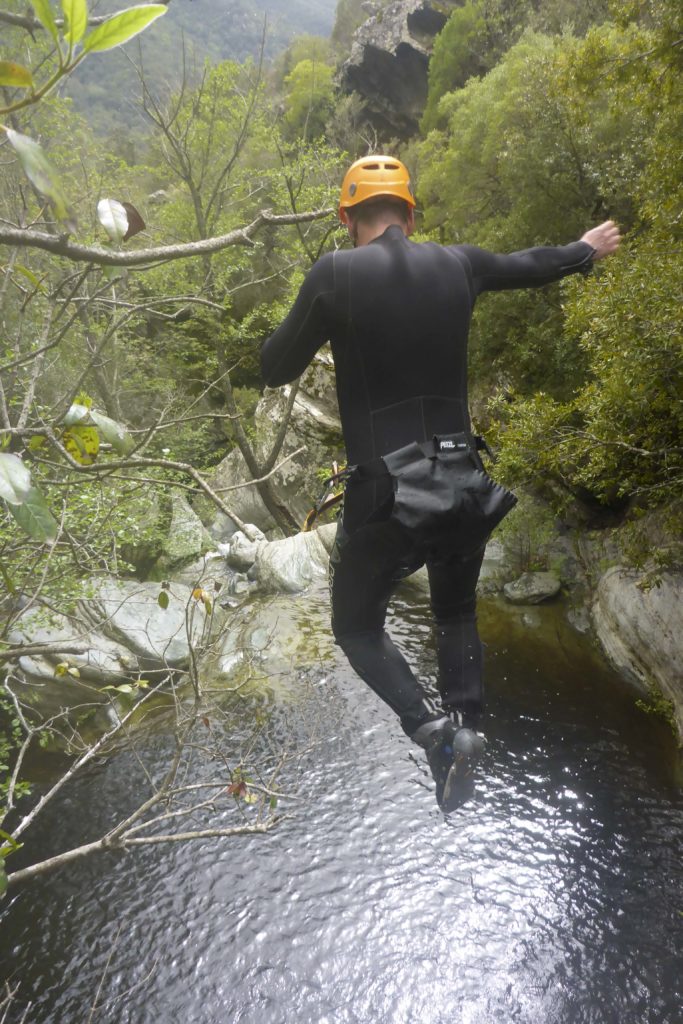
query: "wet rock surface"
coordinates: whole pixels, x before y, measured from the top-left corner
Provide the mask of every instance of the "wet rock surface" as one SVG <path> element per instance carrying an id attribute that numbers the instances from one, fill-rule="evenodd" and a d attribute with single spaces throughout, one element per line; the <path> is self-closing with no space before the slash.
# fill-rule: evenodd
<path id="1" fill-rule="evenodd" d="M 681 656 L 681 643 L 683 636 L 683 573 L 664 572 L 657 587 L 644 588 L 642 577 L 636 572 L 618 565 L 608 570 L 599 581 L 593 607 L 593 619 L 598 638 L 608 658 L 618 671 L 646 692 L 653 686 L 672 702 L 679 735 L 683 740 L 683 660 Z"/>

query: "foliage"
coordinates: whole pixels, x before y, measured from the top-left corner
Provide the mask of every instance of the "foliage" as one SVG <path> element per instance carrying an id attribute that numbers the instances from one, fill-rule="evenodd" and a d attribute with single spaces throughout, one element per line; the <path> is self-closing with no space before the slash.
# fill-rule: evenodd
<path id="1" fill-rule="evenodd" d="M 515 577 L 527 572 L 543 571 L 550 568 L 550 547 L 556 536 L 556 528 L 554 519 L 545 504 L 524 493 L 519 496 L 518 503 L 498 527 L 495 536 L 505 547 L 506 561 Z"/>
<path id="2" fill-rule="evenodd" d="M 143 4 L 117 12 L 86 33 L 89 17 L 86 0 L 61 0 L 64 17 L 60 27 L 55 17 L 50 0 L 31 0 L 38 21 L 52 38 L 54 46 L 51 60 L 46 62 L 41 59 L 37 62 L 35 71 L 11 61 L 0 61 L 0 84 L 14 92 L 0 109 L 0 115 L 6 115 L 37 103 L 47 95 L 82 62 L 88 54 L 111 49 L 124 43 L 140 33 L 167 10 L 165 4 Z M 25 95 L 16 95 L 16 90 L 21 90 Z"/>
<path id="3" fill-rule="evenodd" d="M 299 62 L 285 79 L 286 93 L 285 121 L 292 135 L 306 140 L 319 138 L 323 133 L 334 107 L 334 69 L 328 65 L 315 60 L 307 59 Z"/>
<path id="4" fill-rule="evenodd" d="M 607 16 L 607 0 L 553 0 L 539 5 L 523 0 L 468 0 L 451 13 L 446 25 L 436 40 L 429 68 L 429 92 L 421 129 L 426 132 L 436 127 L 443 127 L 438 103 L 444 95 L 463 86 L 470 77 L 482 75 L 491 70 L 517 41 L 526 28 L 548 34 L 557 34 L 570 30 L 580 35 Z"/>
<path id="5" fill-rule="evenodd" d="M 571 279 L 543 293 L 490 296 L 478 311 L 472 357 L 477 393 L 494 392 L 488 411 L 501 448 L 499 470 L 509 482 L 542 486 L 561 508 L 571 496 L 596 510 L 602 507 L 617 512 L 671 505 L 671 528 L 680 528 L 679 498 L 683 481 L 680 268 L 681 150 L 677 143 L 682 128 L 679 40 L 672 6 L 651 4 L 641 25 L 620 6 L 621 22 L 589 30 L 584 38 L 525 35 L 483 79 L 474 79 L 441 99 L 438 108 L 444 128 L 431 132 L 421 147 L 420 195 L 427 207 L 427 225 L 444 239 L 465 240 L 503 251 L 578 237 L 593 222 L 612 216 L 631 234 L 619 255 L 600 265 L 589 282 Z"/>

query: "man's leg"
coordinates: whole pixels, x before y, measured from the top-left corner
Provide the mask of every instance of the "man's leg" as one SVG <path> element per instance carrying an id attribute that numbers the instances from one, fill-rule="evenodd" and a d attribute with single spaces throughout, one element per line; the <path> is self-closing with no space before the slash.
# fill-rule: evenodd
<path id="1" fill-rule="evenodd" d="M 388 603 L 397 580 L 409 570 L 419 566 L 414 554 L 406 550 L 405 535 L 391 522 L 380 522 L 362 526 L 350 535 L 339 525 L 334 547 L 330 559 L 330 583 L 333 631 L 336 640 L 356 672 L 399 717 L 403 730 L 411 737 L 425 723 L 443 719 L 443 712 L 436 709 L 384 628 Z"/>
<path id="2" fill-rule="evenodd" d="M 482 672 L 482 647 L 476 626 L 476 586 L 484 554 L 484 547 L 470 554 L 454 556 L 441 560 L 427 562 L 434 619 L 439 677 L 439 687 L 445 711 L 463 714 L 463 723 L 476 728 L 484 706 L 484 696 Z"/>

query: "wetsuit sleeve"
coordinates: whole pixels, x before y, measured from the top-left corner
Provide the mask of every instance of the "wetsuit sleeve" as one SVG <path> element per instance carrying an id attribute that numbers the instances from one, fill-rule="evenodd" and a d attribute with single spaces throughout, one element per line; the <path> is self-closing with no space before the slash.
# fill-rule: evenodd
<path id="1" fill-rule="evenodd" d="M 307 367 L 320 347 L 328 340 L 329 327 L 327 314 L 334 286 L 332 254 L 328 254 L 316 263 L 305 279 L 291 310 L 281 325 L 264 343 L 261 350 L 261 369 L 264 382 L 271 387 L 277 387 L 295 380 Z"/>
<path id="2" fill-rule="evenodd" d="M 591 269 L 594 250 L 587 242 L 577 241 L 565 246 L 549 247 L 537 247 L 505 255 L 496 254 L 468 245 L 454 247 L 460 254 L 465 256 L 471 267 L 476 294 L 489 290 L 499 290 L 540 286 L 556 281 L 574 272 L 585 272 Z"/>

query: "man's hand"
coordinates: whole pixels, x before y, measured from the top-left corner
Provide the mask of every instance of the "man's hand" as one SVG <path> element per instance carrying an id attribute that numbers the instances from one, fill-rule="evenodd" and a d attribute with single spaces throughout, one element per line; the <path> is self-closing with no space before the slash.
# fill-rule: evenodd
<path id="1" fill-rule="evenodd" d="M 616 251 L 620 245 L 621 237 L 618 226 L 613 221 L 609 220 L 597 226 L 584 233 L 580 240 L 588 243 L 595 250 L 594 261 L 600 260 Z"/>

